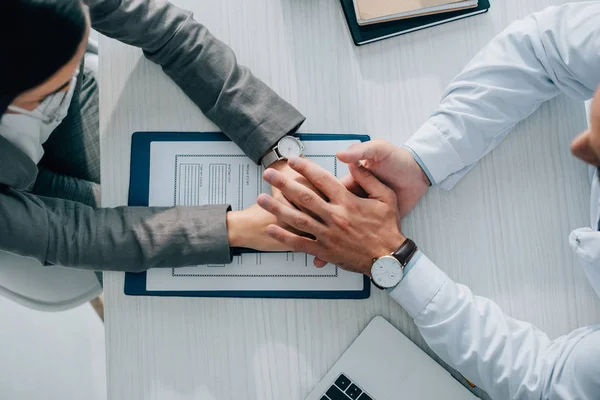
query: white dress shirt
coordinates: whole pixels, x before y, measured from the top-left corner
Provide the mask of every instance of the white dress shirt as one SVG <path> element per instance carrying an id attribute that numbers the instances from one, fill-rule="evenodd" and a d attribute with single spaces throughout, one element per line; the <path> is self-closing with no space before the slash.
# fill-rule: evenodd
<path id="1" fill-rule="evenodd" d="M 583 100 L 591 98 L 600 82 L 600 2 L 584 2 L 549 8 L 512 24 L 477 55 L 450 85 L 437 112 L 405 144 L 434 183 L 448 190 L 471 169 L 475 163 L 502 141 L 516 124 L 530 115 L 543 102 L 561 93 Z M 492 300 L 476 296 L 466 287 L 452 281 L 426 256 L 419 253 L 406 277 L 390 294 L 412 317 L 428 345 L 443 359 L 495 399 L 600 399 L 600 325 L 582 328 L 554 340 L 531 324 L 508 317 Z M 594 290 L 600 295 L 600 234 L 598 230 L 600 187 L 594 173 L 592 190 L 590 227 L 572 231 L 570 242 Z"/>

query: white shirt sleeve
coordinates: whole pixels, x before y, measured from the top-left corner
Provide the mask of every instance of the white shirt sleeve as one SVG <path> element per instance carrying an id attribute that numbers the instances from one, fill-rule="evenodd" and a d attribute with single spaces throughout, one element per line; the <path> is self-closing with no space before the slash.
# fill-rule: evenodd
<path id="1" fill-rule="evenodd" d="M 532 114 L 541 103 L 556 96 L 561 92 L 575 98 L 585 100 L 592 97 L 600 81 L 600 2 L 582 2 L 549 8 L 512 24 L 489 43 L 451 83 L 443 97 L 439 108 L 423 126 L 405 143 L 424 166 L 431 181 L 449 190 L 480 159 L 500 143 L 517 123 Z"/>
<path id="2" fill-rule="evenodd" d="M 598 398 L 600 389 L 600 325 L 578 329 L 553 341 L 532 324 L 514 319 L 504 314 L 496 304 L 489 299 L 476 296 L 466 287 L 453 282 L 427 257 L 419 253 L 410 272 L 390 294 L 411 316 L 428 345 L 446 362 L 457 370 L 466 378 L 484 390 L 494 399 L 587 399 Z"/>

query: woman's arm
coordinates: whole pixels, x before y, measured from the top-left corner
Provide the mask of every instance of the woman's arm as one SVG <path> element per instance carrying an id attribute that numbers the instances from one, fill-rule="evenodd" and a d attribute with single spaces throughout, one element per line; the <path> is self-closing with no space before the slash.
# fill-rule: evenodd
<path id="1" fill-rule="evenodd" d="M 37 196 L 4 186 L 0 192 L 0 248 L 20 255 L 33 257 L 43 263 L 97 270 L 141 271 L 155 267 L 174 267 L 212 263 L 222 264 L 231 262 L 231 257 L 226 222 L 227 205 L 196 207 L 156 208 L 152 207 L 126 207 L 97 209 L 72 201 Z"/>
<path id="2" fill-rule="evenodd" d="M 266 232 L 267 226 L 277 222 L 273 216 L 256 206 L 240 211 L 229 211 L 230 207 L 226 205 L 214 205 L 195 207 L 142 207 L 94 208 L 74 201 L 38 196 L 0 184 L 0 249 L 24 256 L 32 257 L 44 264 L 65 266 L 85 269 L 127 271 L 137 272 L 156 267 L 176 267 L 207 264 L 228 264 L 232 261 L 231 247 L 241 247 L 269 251 L 287 250 L 284 246 L 269 237 Z"/>
<path id="3" fill-rule="evenodd" d="M 191 12 L 181 10 L 165 0 L 84 0 L 90 8 L 92 26 L 101 33 L 128 44 L 142 48 L 146 57 L 162 66 L 163 70 L 171 77 L 211 120 L 217 124 L 246 154 L 256 162 L 284 135 L 295 132 L 305 119 L 297 110 L 256 77 L 245 67 L 239 64 L 231 48 L 217 39 L 202 25 L 193 19 Z"/>

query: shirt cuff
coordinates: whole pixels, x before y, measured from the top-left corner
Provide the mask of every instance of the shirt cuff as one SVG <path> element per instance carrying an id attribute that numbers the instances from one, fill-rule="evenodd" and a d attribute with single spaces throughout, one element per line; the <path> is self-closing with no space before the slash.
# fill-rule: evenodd
<path id="1" fill-rule="evenodd" d="M 400 283 L 395 289 L 391 291 L 390 296 L 404 308 L 413 319 L 417 317 L 427 306 L 438 293 L 448 279 L 447 275 L 443 272 L 427 257 L 420 251 L 414 257 L 414 264 Z"/>
<path id="2" fill-rule="evenodd" d="M 432 184 L 439 184 L 452 174 L 464 168 L 465 166 L 460 157 L 454 148 L 437 127 L 430 121 L 428 121 L 412 135 L 404 145 L 411 153 L 417 162 L 427 175 Z"/>

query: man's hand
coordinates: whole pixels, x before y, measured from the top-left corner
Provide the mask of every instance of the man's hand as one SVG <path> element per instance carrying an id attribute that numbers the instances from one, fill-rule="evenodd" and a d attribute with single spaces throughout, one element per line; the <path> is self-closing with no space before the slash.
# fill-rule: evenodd
<path id="1" fill-rule="evenodd" d="M 264 177 L 266 181 L 283 192 L 288 199 L 308 210 L 314 217 L 264 194 L 259 196 L 258 203 L 261 207 L 273 214 L 279 220 L 298 230 L 310 234 L 312 238 L 300 236 L 276 225 L 271 225 L 266 229 L 270 236 L 296 252 L 306 252 L 320 259 L 337 265 L 344 269 L 369 275 L 374 258 L 392 254 L 405 240 L 398 227 L 399 216 L 396 197 L 393 191 L 380 182 L 370 171 L 357 164 L 349 164 L 350 172 L 353 179 L 368 194 L 369 198 L 361 198 L 348 191 L 332 174 L 306 159 L 293 158 L 289 160 L 290 167 L 303 176 L 329 199 L 328 203 L 313 191 L 273 169 L 265 170 Z M 315 260 L 315 265 L 320 267 L 324 265 Z"/>
<path id="2" fill-rule="evenodd" d="M 396 195 L 400 218 L 404 218 L 417 204 L 426 193 L 430 184 L 429 179 L 407 150 L 396 146 L 383 140 L 375 140 L 363 143 L 356 144 L 344 151 L 337 153 L 338 160 L 348 164 L 361 162 L 364 167 L 370 171 L 382 182 L 393 190 Z M 350 176 L 342 177 L 342 181 L 353 193 L 361 195 L 360 189 Z"/>
<path id="3" fill-rule="evenodd" d="M 269 236 L 267 232 L 267 227 L 273 224 L 279 223 L 275 216 L 267 212 L 256 204 L 244 210 L 227 212 L 226 220 L 229 243 L 231 247 L 238 247 L 249 248 L 264 251 L 288 251 L 292 249 Z M 280 226 L 289 229 L 286 224 L 281 223 Z"/>

